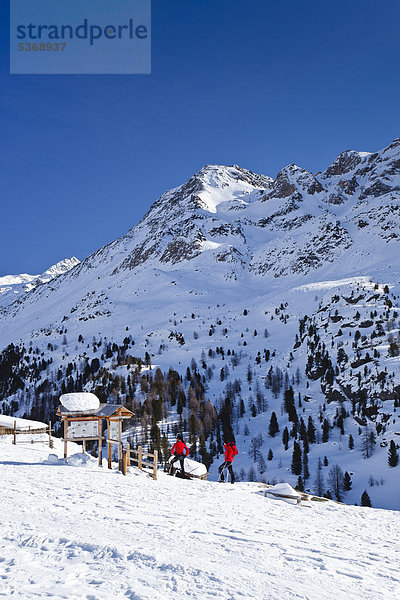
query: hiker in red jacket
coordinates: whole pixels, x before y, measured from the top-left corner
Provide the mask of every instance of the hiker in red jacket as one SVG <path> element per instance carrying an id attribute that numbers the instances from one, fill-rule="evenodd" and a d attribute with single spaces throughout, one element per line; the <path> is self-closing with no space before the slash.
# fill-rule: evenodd
<path id="1" fill-rule="evenodd" d="M 225 482 L 223 471 L 226 467 L 229 471 L 231 479 L 231 484 L 235 483 L 235 478 L 234 473 L 232 467 L 232 463 L 234 458 L 238 453 L 236 445 L 234 441 L 224 443 L 225 451 L 225 459 L 224 463 L 220 465 L 219 470 L 220 475 L 219 482 Z"/>
<path id="2" fill-rule="evenodd" d="M 189 455 L 189 450 L 186 445 L 183 441 L 182 435 L 177 435 L 176 442 L 171 449 L 171 453 L 174 457 L 170 463 L 169 475 L 173 475 L 172 474 L 174 462 L 180 461 L 181 472 L 183 476 L 185 475 L 184 466 L 184 459 Z"/>

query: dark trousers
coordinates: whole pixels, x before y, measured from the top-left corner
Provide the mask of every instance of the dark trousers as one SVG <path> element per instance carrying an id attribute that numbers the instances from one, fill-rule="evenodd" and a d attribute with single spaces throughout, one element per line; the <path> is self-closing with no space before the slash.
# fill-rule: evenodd
<path id="1" fill-rule="evenodd" d="M 231 483 L 235 483 L 235 478 L 234 473 L 232 467 L 232 461 L 226 461 L 222 464 L 221 464 L 219 468 L 220 478 L 221 481 L 225 481 L 223 470 L 226 468 L 228 468 L 230 475 L 231 479 Z"/>
<path id="2" fill-rule="evenodd" d="M 184 455 L 175 455 L 171 462 L 170 463 L 170 467 L 169 474 L 172 474 L 173 466 L 178 460 L 180 461 L 180 465 L 182 474 L 184 474 L 185 473 L 184 468 Z"/>

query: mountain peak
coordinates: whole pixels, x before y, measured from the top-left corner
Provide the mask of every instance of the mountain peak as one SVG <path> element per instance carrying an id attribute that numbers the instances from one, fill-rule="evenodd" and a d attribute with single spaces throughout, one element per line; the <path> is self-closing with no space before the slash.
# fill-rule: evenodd
<path id="1" fill-rule="evenodd" d="M 46 283 L 58 276 L 67 272 L 80 263 L 76 257 L 72 257 L 60 261 L 39 275 L 22 274 L 16 275 L 7 275 L 0 278 L 0 306 L 5 306 L 10 304 L 24 293 L 29 291 L 41 283 Z"/>
<path id="2" fill-rule="evenodd" d="M 371 152 L 362 152 L 351 150 L 346 150 L 338 155 L 338 156 L 329 167 L 325 170 L 324 175 L 327 176 L 343 175 L 348 173 L 353 170 L 363 161 L 367 158 L 371 156 Z"/>
<path id="3" fill-rule="evenodd" d="M 40 281 L 46 281 L 51 279 L 70 270 L 81 262 L 74 256 L 73 257 L 64 259 L 60 261 L 53 265 L 44 272 L 39 277 Z"/>

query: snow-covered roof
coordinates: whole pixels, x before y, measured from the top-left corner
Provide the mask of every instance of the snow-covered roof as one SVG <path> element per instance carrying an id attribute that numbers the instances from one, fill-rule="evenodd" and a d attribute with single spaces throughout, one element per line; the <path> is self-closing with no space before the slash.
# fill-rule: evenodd
<path id="1" fill-rule="evenodd" d="M 17 418 L 12 416 L 0 415 L 0 426 L 5 428 L 14 429 L 14 424 L 16 424 L 16 429 L 19 431 L 27 431 L 31 429 L 43 429 L 47 428 L 47 424 L 40 422 L 21 418 Z"/>
<path id="2" fill-rule="evenodd" d="M 117 416 L 124 418 L 128 418 L 133 414 L 127 408 L 120 404 L 109 404 L 101 403 L 97 409 L 92 409 L 84 410 L 84 409 L 72 411 L 61 405 L 58 410 L 58 414 L 61 416 L 86 416 L 90 415 L 104 418 L 114 416 L 122 409 L 123 414 Z"/>
<path id="3" fill-rule="evenodd" d="M 72 412 L 83 411 L 96 410 L 100 407 L 100 402 L 98 398 L 92 393 L 84 392 L 78 392 L 74 393 L 69 393 L 61 395 L 60 400 L 61 404 L 67 411 Z"/>

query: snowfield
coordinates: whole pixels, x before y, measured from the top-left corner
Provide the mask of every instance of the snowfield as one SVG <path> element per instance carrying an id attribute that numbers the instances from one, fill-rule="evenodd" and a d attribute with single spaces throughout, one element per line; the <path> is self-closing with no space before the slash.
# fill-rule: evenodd
<path id="1" fill-rule="evenodd" d="M 389 511 L 340 505 L 333 502 L 307 502 L 299 507 L 264 497 L 262 485 L 255 483 L 221 484 L 210 482 L 180 480 L 160 473 L 156 482 L 134 468 L 124 477 L 115 469 L 97 468 L 95 459 L 73 461 L 67 466 L 50 453 L 62 458 L 62 441 L 56 440 L 52 451 L 45 442 L 32 445 L 27 439 L 13 447 L 10 436 L 0 438 L 0 470 L 2 501 L 0 505 L 0 598 L 27 600 L 41 598 L 77 600 L 166 600 L 179 598 L 236 600 L 245 599 L 305 599 L 312 600 L 395 599 L 400 589 L 399 513 Z M 71 443 L 70 452 L 81 452 L 80 446 Z"/>

